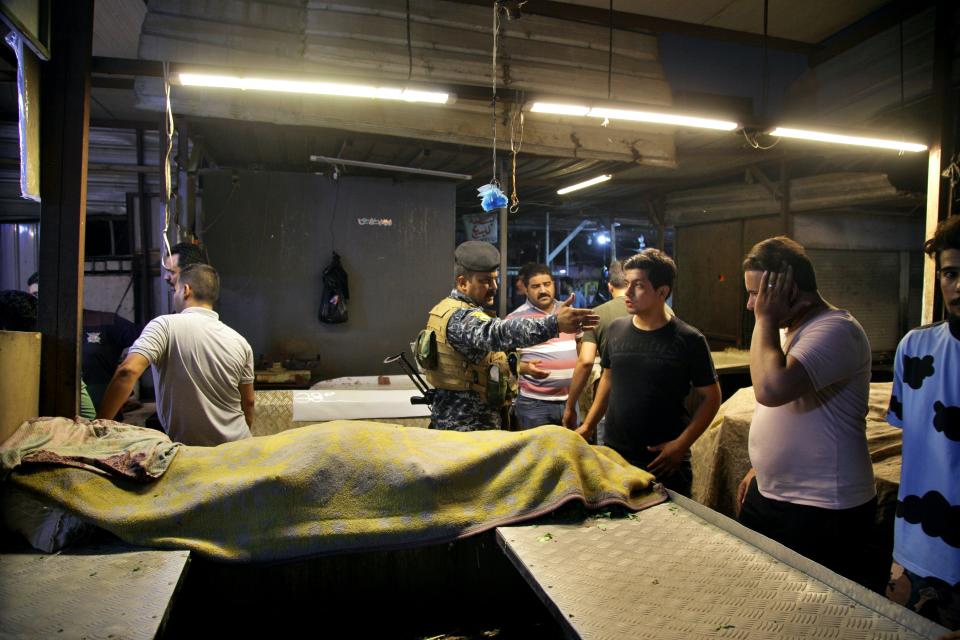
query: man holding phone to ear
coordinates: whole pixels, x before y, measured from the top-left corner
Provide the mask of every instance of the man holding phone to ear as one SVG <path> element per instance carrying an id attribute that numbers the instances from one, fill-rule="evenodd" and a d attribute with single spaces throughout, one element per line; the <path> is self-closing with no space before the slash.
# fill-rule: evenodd
<path id="1" fill-rule="evenodd" d="M 741 523 L 850 578 L 876 589 L 885 576 L 870 574 L 863 550 L 873 525 L 876 509 L 876 494 L 873 471 L 866 440 L 866 422 L 872 361 L 871 348 L 863 328 L 852 315 L 831 305 L 818 292 L 814 268 L 802 245 L 783 236 L 764 240 L 753 247 L 742 264 L 748 297 L 747 308 L 755 313 L 756 322 L 750 346 L 750 371 L 757 402 L 749 434 L 749 453 L 752 467 L 738 488 Z"/>

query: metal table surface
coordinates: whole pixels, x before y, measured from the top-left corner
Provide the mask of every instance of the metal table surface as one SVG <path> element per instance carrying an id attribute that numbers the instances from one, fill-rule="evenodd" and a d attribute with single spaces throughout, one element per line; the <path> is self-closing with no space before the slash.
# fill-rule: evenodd
<path id="1" fill-rule="evenodd" d="M 670 492 L 672 501 L 639 512 L 634 519 L 589 519 L 581 523 L 540 524 L 497 528 L 497 539 L 509 558 L 557 618 L 568 637 L 594 639 L 648 638 L 652 639 L 727 638 L 821 638 L 867 640 L 935 638 L 947 630 L 707 508 Z"/>
<path id="2" fill-rule="evenodd" d="M 143 549 L 117 541 L 95 543 L 53 554 L 46 554 L 28 549 L 0 554 L 0 638 L 79 638 L 148 639 L 157 637 L 169 613 L 173 599 L 189 561 L 189 551 L 170 551 Z"/>

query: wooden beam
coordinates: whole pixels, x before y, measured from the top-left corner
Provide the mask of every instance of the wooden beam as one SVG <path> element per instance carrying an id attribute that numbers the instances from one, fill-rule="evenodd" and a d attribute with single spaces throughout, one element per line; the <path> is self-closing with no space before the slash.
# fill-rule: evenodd
<path id="1" fill-rule="evenodd" d="M 41 365 L 41 415 L 74 417 L 78 414 L 80 379 L 80 334 L 82 323 L 84 245 L 91 58 L 94 8 L 92 0 L 75 0 L 56 4 L 51 17 L 51 58 L 42 69 L 41 137 L 41 200 L 39 324 L 43 336 Z"/>

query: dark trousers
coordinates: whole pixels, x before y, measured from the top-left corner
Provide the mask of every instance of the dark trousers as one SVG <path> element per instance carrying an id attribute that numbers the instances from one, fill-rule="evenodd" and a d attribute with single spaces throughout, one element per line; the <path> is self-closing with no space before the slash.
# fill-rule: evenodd
<path id="1" fill-rule="evenodd" d="M 872 530 L 876 513 L 877 497 L 857 507 L 835 510 L 774 500 L 763 496 L 759 491 L 755 478 L 750 485 L 740 513 L 739 519 L 742 524 L 776 541 L 846 577 L 874 590 L 878 590 L 878 572 L 872 567 L 865 552 Z"/>
<path id="2" fill-rule="evenodd" d="M 525 430 L 548 424 L 561 425 L 565 401 L 550 401 L 531 398 L 519 395 L 514 404 L 514 415 L 516 419 L 517 430 Z"/>

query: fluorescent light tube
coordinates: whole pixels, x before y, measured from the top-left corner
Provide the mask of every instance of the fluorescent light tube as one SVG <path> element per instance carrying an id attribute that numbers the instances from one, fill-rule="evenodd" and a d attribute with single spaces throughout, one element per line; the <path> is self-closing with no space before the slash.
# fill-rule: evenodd
<path id="1" fill-rule="evenodd" d="M 768 135 L 825 142 L 864 146 L 903 151 L 918 152 L 925 151 L 929 147 L 925 145 L 900 141 L 835 134 L 823 132 L 777 127 Z"/>
<path id="2" fill-rule="evenodd" d="M 703 128 L 726 131 L 731 131 L 739 128 L 738 123 L 734 122 L 664 113 L 606 108 L 592 108 L 587 116 L 615 120 L 626 120 L 698 128 Z"/>
<path id="3" fill-rule="evenodd" d="M 573 185 L 562 188 L 557 191 L 557 195 L 562 195 L 598 184 L 610 180 L 612 176 L 609 174 L 605 174 Z"/>
<path id="4" fill-rule="evenodd" d="M 730 131 L 739 128 L 738 123 L 734 122 L 665 113 L 599 107 L 591 108 L 587 106 L 570 104 L 535 102 L 531 108 L 531 112 L 573 116 L 585 116 L 615 120 L 625 120 L 678 126 Z"/>
<path id="5" fill-rule="evenodd" d="M 538 113 L 544 113 L 560 115 L 585 116 L 589 113 L 590 108 L 586 106 L 554 103 L 547 103 L 535 102 L 531 108 L 531 112 Z"/>
<path id="6" fill-rule="evenodd" d="M 366 98 L 412 102 L 425 102 L 437 104 L 446 104 L 449 100 L 448 93 L 384 87 L 325 82 L 290 80 L 187 73 L 179 73 L 180 84 L 187 86 L 195 86 L 279 92 Z"/>

